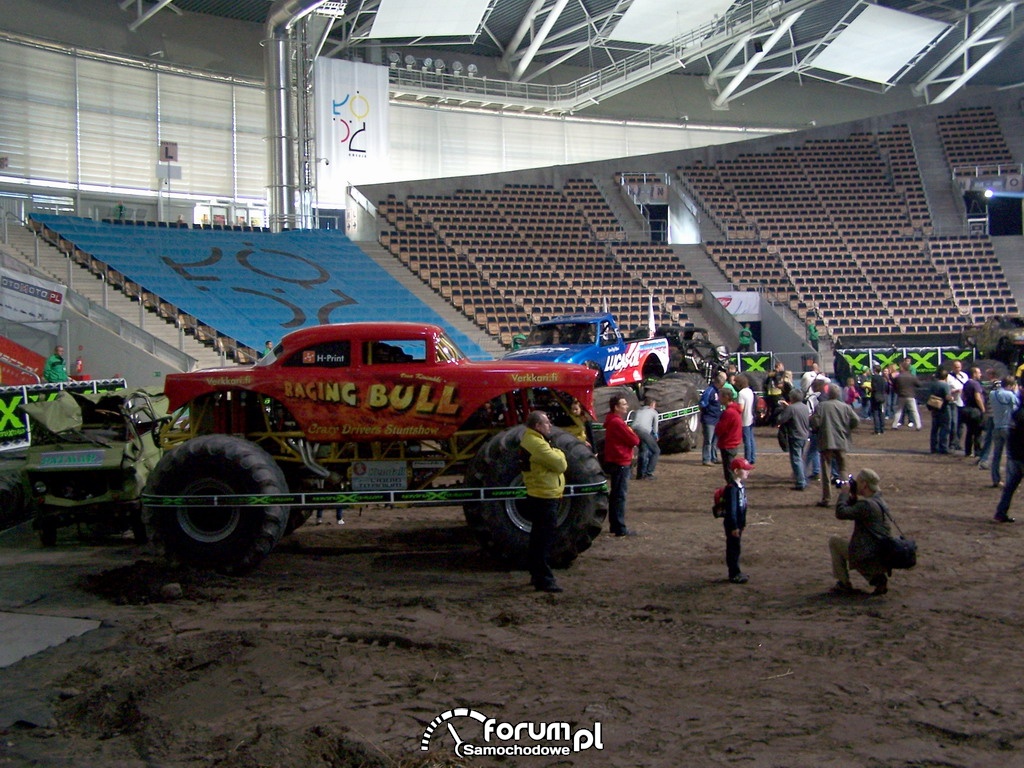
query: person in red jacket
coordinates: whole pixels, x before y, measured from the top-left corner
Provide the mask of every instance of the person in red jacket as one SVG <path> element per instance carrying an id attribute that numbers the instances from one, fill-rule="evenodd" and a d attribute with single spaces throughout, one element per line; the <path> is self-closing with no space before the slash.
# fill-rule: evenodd
<path id="1" fill-rule="evenodd" d="M 627 399 L 620 395 L 613 395 L 609 401 L 610 409 L 604 421 L 605 439 L 603 455 L 605 467 L 610 482 L 609 505 L 609 522 L 611 533 L 617 537 L 635 535 L 625 524 L 625 514 L 626 500 L 634 450 L 641 440 L 638 436 L 625 422 L 629 407 Z"/>
<path id="2" fill-rule="evenodd" d="M 722 462 L 726 484 L 734 482 L 734 473 L 732 467 L 733 460 L 737 457 L 739 448 L 742 444 L 742 410 L 729 388 L 723 388 L 719 393 L 722 409 L 721 417 L 715 427 L 719 451 Z"/>

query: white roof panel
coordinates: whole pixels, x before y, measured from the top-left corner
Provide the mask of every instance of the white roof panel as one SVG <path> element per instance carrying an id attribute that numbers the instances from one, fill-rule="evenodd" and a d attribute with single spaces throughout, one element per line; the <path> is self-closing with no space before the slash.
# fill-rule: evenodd
<path id="1" fill-rule="evenodd" d="M 379 39 L 417 37 L 470 36 L 476 34 L 490 0 L 460 0 L 456 2 L 425 2 L 421 0 L 381 0 L 373 22 L 370 37 Z"/>
<path id="2" fill-rule="evenodd" d="M 664 43 L 678 36 L 692 31 L 713 20 L 716 14 L 721 15 L 732 5 L 732 0 L 705 0 L 697 4 L 690 0 L 634 0 L 610 35 L 611 39 L 653 45 Z"/>
<path id="3" fill-rule="evenodd" d="M 917 55 L 949 27 L 945 23 L 878 6 L 868 5 L 860 15 L 810 63 L 812 67 L 877 83 L 887 84 Z"/>

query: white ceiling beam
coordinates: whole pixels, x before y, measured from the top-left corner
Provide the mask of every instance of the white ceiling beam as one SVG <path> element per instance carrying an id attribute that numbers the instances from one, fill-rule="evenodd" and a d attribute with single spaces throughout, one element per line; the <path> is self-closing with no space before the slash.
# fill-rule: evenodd
<path id="1" fill-rule="evenodd" d="M 712 102 L 715 107 L 720 108 L 726 105 L 731 95 L 737 88 L 781 39 L 789 32 L 791 28 L 804 12 L 802 9 L 785 18 L 776 30 L 768 38 L 764 43 L 762 49 L 754 54 Z"/>
<path id="2" fill-rule="evenodd" d="M 512 67 L 512 62 L 520 45 L 526 36 L 547 0 L 534 0 L 530 8 L 523 16 L 517 29 L 504 49 L 503 55 L 498 66 L 500 71 L 509 71 Z"/>
<path id="3" fill-rule="evenodd" d="M 719 60 L 714 66 L 707 77 L 706 82 L 709 86 L 713 86 L 717 81 L 726 71 L 730 65 L 745 49 L 746 45 L 752 37 L 749 33 L 738 38 L 729 49 Z"/>
<path id="4" fill-rule="evenodd" d="M 518 61 L 512 75 L 512 81 L 518 81 L 522 75 L 532 62 L 535 55 L 545 40 L 564 9 L 568 4 L 569 0 L 556 0 L 553 8 L 549 11 L 545 20 L 531 42 L 523 56 Z"/>
<path id="5" fill-rule="evenodd" d="M 606 46 L 601 41 L 607 39 L 604 27 L 611 18 L 622 15 L 621 7 L 630 5 L 634 0 L 620 0 L 617 6 L 609 11 L 594 17 L 589 17 L 584 21 L 563 29 L 548 37 L 548 42 L 552 43 L 564 37 L 571 37 L 581 30 L 588 29 L 593 31 L 596 38 L 580 42 L 565 44 L 551 44 L 543 46 L 538 52 L 548 56 L 555 55 L 556 57 L 538 69 L 533 71 L 526 77 L 521 77 L 520 82 L 530 82 L 545 73 L 559 66 L 575 56 L 592 48 L 599 48 L 606 51 Z M 599 29 L 598 24 L 603 25 Z"/>
<path id="6" fill-rule="evenodd" d="M 966 38 L 931 69 L 912 87 L 912 91 L 915 96 L 920 96 L 926 93 L 929 85 L 940 79 L 941 75 L 951 66 L 961 60 L 974 47 L 982 43 L 984 36 L 1014 10 L 1014 3 L 1008 3 L 997 9 L 975 28 Z M 969 19 L 965 19 L 964 24 L 969 23 Z"/>
<path id="7" fill-rule="evenodd" d="M 934 99 L 932 103 L 942 103 L 957 91 L 1008 47 L 1024 34 L 1024 25 L 1017 27 L 1011 34 L 1006 36 L 993 46 L 962 74 L 958 77 Z"/>

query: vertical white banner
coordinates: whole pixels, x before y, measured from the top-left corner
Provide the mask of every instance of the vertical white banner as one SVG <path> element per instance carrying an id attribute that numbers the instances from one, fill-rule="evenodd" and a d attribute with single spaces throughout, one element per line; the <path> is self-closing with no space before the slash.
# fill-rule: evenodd
<path id="1" fill-rule="evenodd" d="M 388 162 L 388 67 L 318 57 L 315 66 L 315 100 L 317 147 L 317 187 L 319 208 L 343 208 L 345 204 L 345 191 L 348 184 L 375 182 L 387 178 Z"/>

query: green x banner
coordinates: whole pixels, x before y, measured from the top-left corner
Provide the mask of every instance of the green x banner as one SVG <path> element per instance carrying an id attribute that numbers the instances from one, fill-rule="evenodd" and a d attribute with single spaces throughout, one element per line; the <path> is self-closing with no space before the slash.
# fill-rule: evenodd
<path id="1" fill-rule="evenodd" d="M 74 381 L 56 384 L 52 383 L 31 385 L 0 387 L 0 451 L 13 450 L 27 446 L 30 442 L 31 422 L 27 416 L 19 411 L 19 407 L 22 403 L 53 399 L 60 391 L 89 392 L 102 392 L 126 387 L 125 380 L 119 378 L 82 382 Z"/>
<path id="2" fill-rule="evenodd" d="M 772 353 L 738 353 L 739 360 L 738 369 L 742 372 L 768 372 L 771 366 L 772 360 Z"/>

